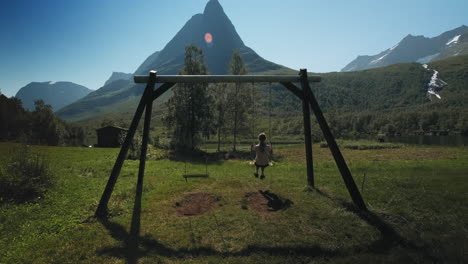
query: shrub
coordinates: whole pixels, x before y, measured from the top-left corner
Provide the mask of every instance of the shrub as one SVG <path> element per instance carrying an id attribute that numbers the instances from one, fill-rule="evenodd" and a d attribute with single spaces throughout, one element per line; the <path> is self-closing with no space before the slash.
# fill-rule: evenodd
<path id="1" fill-rule="evenodd" d="M 157 149 L 162 149 L 166 150 L 170 149 L 171 141 L 171 139 L 166 137 L 159 136 L 155 136 L 153 139 L 153 143 L 154 147 L 159 148 Z"/>
<path id="2" fill-rule="evenodd" d="M 128 153 L 127 159 L 133 160 L 137 160 L 140 159 L 141 148 L 142 144 L 142 137 L 138 135 L 135 135 L 130 145 Z"/>
<path id="3" fill-rule="evenodd" d="M 5 166 L 0 167 L 0 201 L 7 201 L 22 202 L 35 199 L 44 195 L 49 187 L 51 186 L 53 177 L 49 167 L 48 161 L 42 156 L 36 153 L 31 152 L 26 145 L 23 145 L 15 151 Z"/>

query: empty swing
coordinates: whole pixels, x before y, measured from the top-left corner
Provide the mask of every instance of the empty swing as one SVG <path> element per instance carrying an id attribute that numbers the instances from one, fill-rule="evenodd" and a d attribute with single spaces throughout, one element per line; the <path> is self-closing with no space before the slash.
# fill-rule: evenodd
<path id="1" fill-rule="evenodd" d="M 184 162 L 184 174 L 182 175 L 186 182 L 189 181 L 186 179 L 191 178 L 205 178 L 209 177 L 208 170 L 208 155 L 207 148 L 205 142 L 203 142 L 203 144 L 205 147 L 204 155 L 205 159 L 205 173 L 187 173 L 187 160 L 185 157 Z M 185 88 L 186 92 L 188 88 L 186 86 Z M 193 142 L 193 138 L 192 136 L 192 140 Z M 192 145 L 193 147 L 193 143 L 192 141 Z M 190 150 L 193 151 L 193 150 L 194 149 Z"/>
<path id="2" fill-rule="evenodd" d="M 184 171 L 183 178 L 187 181 L 188 178 L 207 178 L 209 177 L 208 168 L 208 156 L 207 149 L 205 146 L 205 155 L 204 153 L 205 159 L 205 173 L 187 173 L 187 161 L 188 160 L 184 159 Z"/>

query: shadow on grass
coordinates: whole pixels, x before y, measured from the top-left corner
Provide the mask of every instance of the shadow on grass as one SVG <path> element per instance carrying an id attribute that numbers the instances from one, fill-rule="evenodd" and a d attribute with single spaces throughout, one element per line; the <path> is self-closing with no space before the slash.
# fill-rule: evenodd
<path id="1" fill-rule="evenodd" d="M 381 238 L 373 243 L 370 247 L 371 251 L 378 252 L 385 252 L 391 248 L 398 245 L 407 246 L 411 244 L 398 234 L 398 233 L 394 228 L 375 213 L 371 211 L 365 211 L 358 209 L 355 205 L 351 203 L 338 198 L 334 198 L 327 193 L 316 188 L 316 192 L 320 195 L 329 199 L 336 202 L 346 210 L 355 214 L 368 224 L 376 228 L 381 234 Z"/>
<path id="2" fill-rule="evenodd" d="M 127 259 L 127 263 L 133 264 L 138 262 L 139 252 L 138 243 L 139 245 L 139 238 L 141 218 L 141 205 L 143 186 L 143 182 L 144 174 L 139 174 L 137 183 L 136 187 L 135 198 L 132 216 L 131 227 L 128 233 L 123 226 L 116 223 L 110 222 L 107 218 L 103 217 L 98 219 L 110 232 L 112 237 L 125 243 L 123 247 L 115 248 L 117 251 L 117 256 Z"/>
<path id="3" fill-rule="evenodd" d="M 276 194 L 268 190 L 265 191 L 259 190 L 259 193 L 268 200 L 268 206 L 272 212 L 273 211 L 284 210 L 290 207 L 293 203 L 291 200 L 287 199 Z"/>
<path id="4" fill-rule="evenodd" d="M 128 263 L 137 263 L 139 258 L 149 256 L 161 256 L 171 258 L 182 258 L 202 256 L 237 257 L 249 256 L 253 254 L 267 254 L 271 256 L 298 256 L 321 257 L 328 257 L 345 256 L 344 252 L 337 250 L 332 250 L 324 249 L 318 246 L 290 247 L 274 247 L 251 245 L 239 251 L 233 252 L 222 252 L 210 247 L 178 248 L 170 248 L 164 245 L 157 240 L 148 235 L 138 237 L 138 244 L 131 244 L 135 240 L 132 235 L 127 233 L 122 225 L 106 221 L 102 221 L 103 225 L 109 230 L 115 239 L 123 241 L 124 245 L 120 247 L 107 247 L 96 251 L 100 255 L 107 255 L 126 259 Z"/>
<path id="5" fill-rule="evenodd" d="M 128 264 L 138 263 L 138 259 L 147 256 L 162 256 L 172 258 L 182 258 L 198 256 L 242 257 L 243 256 L 249 256 L 253 254 L 267 254 L 271 256 L 298 256 L 321 257 L 332 257 L 345 255 L 344 251 L 324 249 L 318 246 L 290 247 L 274 247 L 251 245 L 239 251 L 233 252 L 222 252 L 210 247 L 176 248 L 170 248 L 164 245 L 157 240 L 148 235 L 140 236 L 140 225 L 142 189 L 143 189 L 142 179 L 139 179 L 137 185 L 131 225 L 129 233 L 125 227 L 106 218 L 98 218 L 99 222 L 108 230 L 113 238 L 124 243 L 122 246 L 108 247 L 96 250 L 98 255 L 107 255 L 125 259 Z M 196 240 L 191 242 L 196 245 Z"/>
<path id="6" fill-rule="evenodd" d="M 107 255 L 119 258 L 125 259 L 128 264 L 138 263 L 138 259 L 147 256 L 159 256 L 171 258 L 181 258 L 203 256 L 236 257 L 241 257 L 250 256 L 253 254 L 267 254 L 271 256 L 294 257 L 292 256 L 321 257 L 343 257 L 365 252 L 380 253 L 385 253 L 395 246 L 400 246 L 416 250 L 421 249 L 405 239 L 389 224 L 376 214 L 370 211 L 362 211 L 358 209 L 352 204 L 332 197 L 323 191 L 316 189 L 317 193 L 329 199 L 336 201 L 347 210 L 354 213 L 370 225 L 375 227 L 381 234 L 381 238 L 365 248 L 360 247 L 345 249 L 339 249 L 335 250 L 325 249 L 319 246 L 278 246 L 272 247 L 260 245 L 250 245 L 240 251 L 232 252 L 224 252 L 205 246 L 186 248 L 171 248 L 166 246 L 149 235 L 140 236 L 140 223 L 142 190 L 143 188 L 142 179 L 139 179 L 136 190 L 134 206 L 129 233 L 124 226 L 104 218 L 99 219 L 100 223 L 108 230 L 113 238 L 124 243 L 122 246 L 106 247 L 97 250 L 97 255 Z M 424 254 L 433 260 L 430 255 Z M 191 242 L 196 245 L 196 240 Z"/>
<path id="7" fill-rule="evenodd" d="M 431 249 L 427 246 L 418 246 L 414 243 L 406 239 L 399 234 L 393 226 L 388 223 L 380 216 L 376 213 L 371 211 L 364 211 L 357 208 L 354 204 L 339 198 L 334 198 L 327 193 L 316 188 L 316 192 L 320 195 L 336 202 L 346 210 L 355 214 L 364 221 L 378 230 L 381 234 L 381 238 L 375 241 L 367 247 L 367 251 L 377 253 L 385 253 L 394 247 L 398 246 L 422 253 L 427 257 L 429 261 L 434 263 L 438 261 L 431 253 Z"/>

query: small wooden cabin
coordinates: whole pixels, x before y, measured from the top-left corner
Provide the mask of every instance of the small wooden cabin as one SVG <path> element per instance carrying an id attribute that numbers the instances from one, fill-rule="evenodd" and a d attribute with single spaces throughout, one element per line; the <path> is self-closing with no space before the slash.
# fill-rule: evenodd
<path id="1" fill-rule="evenodd" d="M 123 138 L 126 134 L 128 130 L 120 127 L 112 126 L 108 126 L 97 129 L 96 128 L 98 142 L 97 143 L 97 147 L 120 147 L 121 143 L 120 143 Z"/>

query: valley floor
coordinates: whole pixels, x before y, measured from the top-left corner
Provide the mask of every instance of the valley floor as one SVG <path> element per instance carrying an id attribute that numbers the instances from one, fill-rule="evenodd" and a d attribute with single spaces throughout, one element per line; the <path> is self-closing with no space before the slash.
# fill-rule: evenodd
<path id="1" fill-rule="evenodd" d="M 303 146 L 297 145 L 279 146 L 275 153 L 278 160 L 273 166 L 266 169 L 266 179 L 262 181 L 253 176 L 253 169 L 246 160 L 229 160 L 208 165 L 209 177 L 184 180 L 185 163 L 166 160 L 148 160 L 142 193 L 136 192 L 138 161 L 126 161 L 109 204 L 112 216 L 105 221 L 92 218 L 119 149 L 56 147 L 31 146 L 33 150 L 49 157 L 57 181 L 44 198 L 25 204 L 0 203 L 0 263 L 330 263 L 467 263 L 468 211 L 468 149 L 462 148 L 404 146 L 400 148 L 369 150 L 343 149 L 343 154 L 370 211 L 365 213 L 355 210 L 329 151 L 314 144 L 314 165 L 317 190 L 306 187 L 306 171 Z M 291 207 L 278 211 L 257 211 L 248 198 L 259 190 L 269 190 L 292 201 Z M 207 193 L 216 198 L 207 212 L 196 216 L 185 216 L 178 211 L 179 203 L 192 193 Z M 4 165 L 9 154 L 17 145 L 9 143 L 0 143 L 0 165 Z M 187 163 L 189 173 L 204 173 L 204 163 Z"/>

